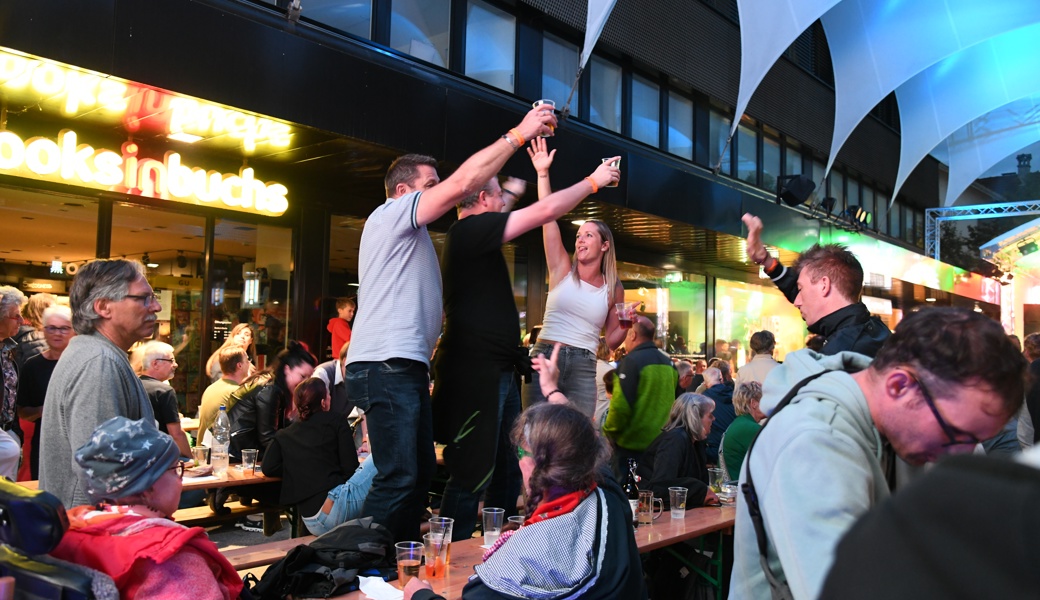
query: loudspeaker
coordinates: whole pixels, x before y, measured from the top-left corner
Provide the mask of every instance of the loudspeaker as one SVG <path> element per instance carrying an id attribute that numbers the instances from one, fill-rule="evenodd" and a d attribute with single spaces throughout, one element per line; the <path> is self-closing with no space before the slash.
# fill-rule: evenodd
<path id="1" fill-rule="evenodd" d="M 808 200 L 814 191 L 816 186 L 810 177 L 803 175 L 799 175 L 780 185 L 778 195 L 779 199 L 788 205 L 794 207 L 802 204 Z"/>

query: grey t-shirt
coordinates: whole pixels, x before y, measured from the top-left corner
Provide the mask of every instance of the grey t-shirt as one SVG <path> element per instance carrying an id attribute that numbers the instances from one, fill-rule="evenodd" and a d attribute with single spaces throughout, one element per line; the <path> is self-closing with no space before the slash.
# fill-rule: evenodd
<path id="1" fill-rule="evenodd" d="M 155 421 L 150 401 L 139 378 L 135 375 L 125 352 L 99 333 L 74 336 L 58 361 L 48 387 L 44 404 L 44 419 L 49 426 L 43 430 L 41 444 L 40 487 L 58 497 L 67 508 L 89 503 L 79 476 L 79 468 L 73 457 L 75 451 L 87 443 L 97 426 L 115 416 L 123 416 L 133 420 L 143 419 L 154 428 Z"/>
<path id="2" fill-rule="evenodd" d="M 436 253 L 426 227 L 416 225 L 416 214 L 421 192 L 415 192 L 396 199 L 389 199 L 369 216 L 362 234 L 359 255 L 359 273 L 358 306 L 346 363 L 385 361 L 394 358 L 410 359 L 427 364 L 440 331 L 443 313 L 441 276 Z"/>

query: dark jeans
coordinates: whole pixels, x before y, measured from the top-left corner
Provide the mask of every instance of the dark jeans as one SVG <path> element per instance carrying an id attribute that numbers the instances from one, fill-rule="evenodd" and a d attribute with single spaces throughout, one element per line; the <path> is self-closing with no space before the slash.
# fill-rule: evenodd
<path id="1" fill-rule="evenodd" d="M 425 509 L 430 482 L 436 466 L 433 439 L 428 367 L 423 363 L 406 359 L 392 359 L 382 362 L 358 362 L 347 365 L 346 381 L 348 396 L 366 415 L 372 458 L 378 471 L 361 511 L 361 516 L 369 516 L 389 529 L 397 541 L 419 540 L 419 523 Z"/>
<path id="2" fill-rule="evenodd" d="M 477 513 L 480 499 L 486 490 L 485 506 L 505 509 L 505 518 L 517 514 L 516 505 L 521 486 L 521 475 L 515 448 L 510 439 L 510 432 L 520 413 L 520 398 L 515 373 L 511 370 L 502 373 L 498 397 L 500 418 L 496 446 L 491 450 L 495 452 L 493 474 L 478 489 L 471 491 L 456 484 L 454 475 L 450 476 L 445 488 L 439 516 L 453 518 L 452 541 L 469 539 L 475 530 L 475 524 L 480 517 Z"/>

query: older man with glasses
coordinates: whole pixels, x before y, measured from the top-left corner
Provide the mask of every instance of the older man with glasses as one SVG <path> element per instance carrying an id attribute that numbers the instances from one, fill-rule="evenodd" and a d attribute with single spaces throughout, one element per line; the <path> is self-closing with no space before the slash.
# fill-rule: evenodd
<path id="1" fill-rule="evenodd" d="M 21 435 L 16 410 L 18 371 L 14 354 L 17 344 L 13 339 L 22 324 L 20 309 L 26 299 L 23 293 L 12 286 L 0 286 L 0 431 L 0 475 L 15 480 L 20 456 Z"/>
<path id="2" fill-rule="evenodd" d="M 896 456 L 915 466 L 934 461 L 946 454 L 971 452 L 980 441 L 996 435 L 1023 404 L 1026 360 L 1016 351 L 999 324 L 976 312 L 952 308 L 931 308 L 906 316 L 872 361 L 868 357 L 846 351 L 827 357 L 805 350 L 790 354 L 770 375 L 761 406 L 771 417 L 749 449 L 740 478 L 743 497 L 737 509 L 730 599 L 769 597 L 771 587 L 775 597 L 818 598 L 838 542 L 856 519 L 887 498 L 894 487 Z"/>
<path id="3" fill-rule="evenodd" d="M 154 414 L 148 396 L 127 357 L 127 352 L 135 342 L 153 335 L 157 313 L 162 309 L 144 274 L 143 264 L 131 261 L 115 259 L 92 261 L 79 270 L 70 289 L 70 303 L 73 314 L 72 325 L 78 335 L 72 339 L 58 361 L 48 387 L 44 404 L 44 420 L 48 422 L 41 439 L 40 488 L 52 493 L 67 506 L 77 506 L 88 503 L 87 494 L 78 476 L 73 456 L 74 450 L 86 444 L 97 427 L 117 415 L 155 425 Z"/>

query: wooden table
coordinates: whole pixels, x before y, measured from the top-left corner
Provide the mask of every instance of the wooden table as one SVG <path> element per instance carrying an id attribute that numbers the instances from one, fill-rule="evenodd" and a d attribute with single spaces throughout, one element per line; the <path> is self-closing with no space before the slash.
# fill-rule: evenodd
<path id="1" fill-rule="evenodd" d="M 714 532 L 730 530 L 733 526 L 735 517 L 735 510 L 733 506 L 709 507 L 687 510 L 685 519 L 672 521 L 667 510 L 652 526 L 643 526 L 636 529 L 636 540 L 640 553 L 644 553 Z M 474 567 L 482 562 L 484 549 L 479 547 L 483 538 L 474 538 L 452 543 L 452 561 L 445 576 L 431 579 L 425 577 L 425 565 L 420 572 L 420 578 L 429 580 L 436 592 L 450 600 L 461 598 L 462 590 L 474 573 Z M 336 600 L 363 600 L 368 597 L 359 591 L 335 597 Z"/>
<path id="2" fill-rule="evenodd" d="M 181 425 L 182 429 L 186 432 L 193 432 L 199 430 L 199 419 L 181 419 Z"/>
<path id="3" fill-rule="evenodd" d="M 280 481 L 280 478 L 265 476 L 258 467 L 254 472 L 243 471 L 236 464 L 228 467 L 226 478 L 216 479 L 211 476 L 196 478 L 185 476 L 182 480 L 182 491 L 213 489 L 227 487 L 251 485 Z"/>

